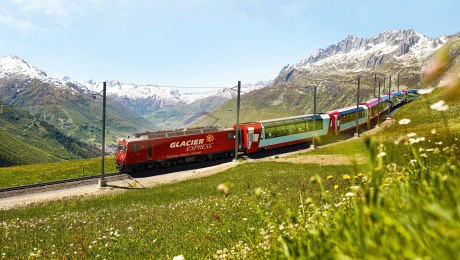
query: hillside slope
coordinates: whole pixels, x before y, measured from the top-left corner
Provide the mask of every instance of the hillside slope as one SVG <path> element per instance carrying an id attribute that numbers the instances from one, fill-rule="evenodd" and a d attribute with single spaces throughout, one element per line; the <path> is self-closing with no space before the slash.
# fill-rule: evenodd
<path id="1" fill-rule="evenodd" d="M 62 161 L 63 160 L 87 158 L 97 156 L 101 152 L 96 148 L 82 142 L 74 138 L 67 136 L 48 123 L 41 120 L 37 117 L 31 115 L 25 111 L 18 110 L 0 101 L 0 167 L 4 166 Z"/>

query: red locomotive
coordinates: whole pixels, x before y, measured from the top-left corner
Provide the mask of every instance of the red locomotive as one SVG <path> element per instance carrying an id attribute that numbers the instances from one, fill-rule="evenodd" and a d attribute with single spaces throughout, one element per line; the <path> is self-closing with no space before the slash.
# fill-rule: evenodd
<path id="1" fill-rule="evenodd" d="M 216 127 L 206 127 L 204 128 L 197 128 L 177 130 L 172 131 L 150 132 L 135 135 L 133 139 L 119 141 L 116 153 L 116 162 L 119 170 L 124 171 L 142 171 L 145 167 L 152 168 L 159 166 L 167 167 L 175 163 L 182 162 L 191 162 L 198 161 L 202 162 L 206 160 L 211 159 L 229 156 L 234 152 L 235 144 L 235 129 L 220 129 Z"/>
<path id="2" fill-rule="evenodd" d="M 334 110 L 327 113 L 321 113 L 314 115 L 305 115 L 245 123 L 240 124 L 241 137 L 239 146 L 239 150 L 247 154 L 253 153 L 263 149 L 268 149 L 287 146 L 308 141 L 315 137 L 336 135 L 356 128 L 356 124 L 369 127 L 372 121 L 376 120 L 378 114 L 382 116 L 389 112 L 390 105 L 395 106 L 404 104 L 417 98 L 417 90 L 409 90 L 397 92 L 377 98 L 371 99 L 357 106 Z M 133 139 L 119 141 L 116 153 L 116 160 L 117 168 L 121 171 L 140 171 L 146 168 L 153 168 L 158 166 L 167 167 L 175 163 L 202 162 L 207 160 L 233 156 L 235 146 L 236 126 L 232 128 L 224 129 L 216 127 L 207 127 L 157 132 L 147 132 L 135 135 Z"/>

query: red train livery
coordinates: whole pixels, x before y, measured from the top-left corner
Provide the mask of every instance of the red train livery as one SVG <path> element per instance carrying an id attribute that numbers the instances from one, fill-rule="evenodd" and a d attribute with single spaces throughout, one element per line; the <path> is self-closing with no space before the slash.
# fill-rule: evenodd
<path id="1" fill-rule="evenodd" d="M 228 156 L 234 151 L 235 145 L 235 129 L 220 129 L 216 127 L 207 127 L 205 128 L 199 128 L 157 132 L 153 133 L 149 132 L 138 134 L 132 139 L 119 141 L 116 155 L 118 168 L 121 170 L 142 170 L 146 167 L 153 168 L 156 166 L 169 166 L 174 163 L 183 162 L 206 161 L 204 160 Z"/>
<path id="2" fill-rule="evenodd" d="M 356 124 L 369 128 L 372 121 L 377 119 L 378 115 L 382 117 L 389 112 L 390 106 L 399 106 L 418 98 L 417 90 L 397 91 L 381 97 L 368 100 L 357 106 L 334 110 L 327 113 L 321 113 L 314 115 L 304 115 L 245 123 L 240 124 L 240 130 L 241 136 L 238 150 L 248 154 L 261 150 L 287 146 L 298 143 L 311 141 L 314 136 L 325 137 L 356 129 Z M 139 171 L 145 168 L 153 168 L 159 166 L 167 167 L 175 163 L 201 162 L 211 159 L 227 157 L 234 155 L 236 127 L 232 128 L 224 129 L 216 127 L 207 127 L 157 132 L 147 132 L 135 135 L 135 138 L 119 141 L 116 153 L 116 160 L 117 168 L 121 171 Z"/>

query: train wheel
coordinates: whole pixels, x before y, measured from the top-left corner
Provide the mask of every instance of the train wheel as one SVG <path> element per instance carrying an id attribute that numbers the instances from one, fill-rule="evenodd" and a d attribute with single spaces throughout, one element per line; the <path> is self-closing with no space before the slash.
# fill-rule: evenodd
<path id="1" fill-rule="evenodd" d="M 164 161 L 162 164 L 163 167 L 170 167 L 172 165 L 172 161 L 170 160 L 166 160 L 168 161 Z"/>
<path id="2" fill-rule="evenodd" d="M 196 157 L 197 161 L 201 163 L 205 162 L 207 159 L 207 157 L 203 155 L 200 155 Z"/>

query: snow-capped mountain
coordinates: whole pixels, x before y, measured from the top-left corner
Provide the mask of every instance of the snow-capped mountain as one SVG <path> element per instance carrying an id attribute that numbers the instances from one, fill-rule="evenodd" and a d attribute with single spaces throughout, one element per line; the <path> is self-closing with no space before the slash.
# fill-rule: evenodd
<path id="1" fill-rule="evenodd" d="M 30 78 L 47 79 L 48 77 L 45 72 L 35 67 L 31 66 L 25 61 L 16 56 L 10 55 L 9 56 L 1 57 L 0 60 L 0 78 L 8 78 L 21 76 L 25 78 Z"/>
<path id="2" fill-rule="evenodd" d="M 187 102 L 181 95 L 178 90 L 150 84 L 144 85 L 122 83 L 113 79 L 112 81 L 107 82 L 107 97 L 118 100 L 131 109 L 142 115 L 145 115 L 163 107 L 186 104 Z M 89 93 L 98 93 L 102 91 L 103 83 L 91 81 L 77 81 L 73 83 L 79 86 L 82 91 Z"/>
<path id="3" fill-rule="evenodd" d="M 431 38 L 419 33 L 414 30 L 390 30 L 377 34 L 376 36 L 368 38 L 360 38 L 356 36 L 348 36 L 340 42 L 331 45 L 324 49 L 319 49 L 308 57 L 302 60 L 297 64 L 285 66 L 280 73 L 281 78 L 277 78 L 276 82 L 287 80 L 292 76 L 301 73 L 323 73 L 334 74 L 342 72 L 354 72 L 370 70 L 387 62 L 392 61 L 401 65 L 407 63 L 420 65 L 435 51 L 441 47 L 448 41 L 451 36 L 443 36 L 436 38 Z"/>

